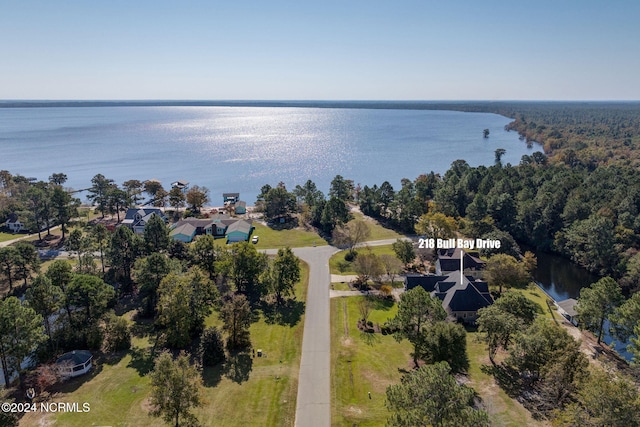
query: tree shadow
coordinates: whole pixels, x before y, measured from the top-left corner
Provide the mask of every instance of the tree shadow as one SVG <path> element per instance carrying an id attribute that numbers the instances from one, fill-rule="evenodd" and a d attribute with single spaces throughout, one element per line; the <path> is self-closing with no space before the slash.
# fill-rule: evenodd
<path id="1" fill-rule="evenodd" d="M 366 297 L 367 301 L 371 304 L 371 309 L 374 310 L 387 311 L 391 310 L 395 303 L 392 299 L 384 298 L 377 296 L 372 296 L 370 295 Z"/>
<path id="2" fill-rule="evenodd" d="M 268 324 L 275 324 L 292 327 L 296 325 L 300 320 L 305 308 L 305 303 L 294 299 L 287 299 L 279 304 L 273 301 L 261 301 L 260 307 L 265 318 L 265 322 Z"/>
<path id="3" fill-rule="evenodd" d="M 127 366 L 136 370 L 140 376 L 144 376 L 153 370 L 155 357 L 154 353 L 152 349 L 145 349 L 134 347 L 130 350 L 131 360 Z"/>
<path id="4" fill-rule="evenodd" d="M 230 354 L 224 366 L 224 376 L 234 382 L 240 384 L 248 380 L 252 369 L 253 359 L 247 352 L 238 352 Z"/>
<path id="5" fill-rule="evenodd" d="M 96 377 L 102 372 L 103 367 L 100 361 L 94 361 L 93 365 L 87 373 L 80 375 L 76 377 L 64 379 L 60 382 L 54 385 L 49 388 L 49 393 L 52 395 L 56 393 L 70 393 L 74 392 L 79 389 L 82 385 Z"/>
<path id="6" fill-rule="evenodd" d="M 124 357 L 129 352 L 126 350 L 119 350 L 121 351 L 111 352 L 113 353 L 104 354 L 100 357 L 100 361 L 105 364 L 110 365 L 115 365 L 119 363 Z"/>
<path id="7" fill-rule="evenodd" d="M 365 332 L 361 331 L 360 333 L 360 337 L 364 343 L 370 346 L 373 346 L 378 343 L 381 342 L 381 337 L 377 334 L 373 332 Z"/>
<path id="8" fill-rule="evenodd" d="M 225 363 L 221 363 L 210 367 L 206 367 L 203 369 L 202 376 L 203 382 L 206 387 L 216 387 L 220 382 L 225 372 Z"/>
<path id="9" fill-rule="evenodd" d="M 509 366 L 502 364 L 497 365 L 481 365 L 481 371 L 489 375 L 493 376 L 498 384 L 510 397 L 514 398 L 520 395 L 522 391 L 522 380 L 517 370 L 516 370 Z"/>

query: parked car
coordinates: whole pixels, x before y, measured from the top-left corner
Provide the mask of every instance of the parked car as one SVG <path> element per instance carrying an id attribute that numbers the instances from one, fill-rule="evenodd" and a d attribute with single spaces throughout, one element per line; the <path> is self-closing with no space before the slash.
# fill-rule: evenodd
<path id="1" fill-rule="evenodd" d="M 252 242 L 253 244 L 257 244 L 259 239 L 259 237 L 260 236 L 256 235 L 252 237 Z"/>

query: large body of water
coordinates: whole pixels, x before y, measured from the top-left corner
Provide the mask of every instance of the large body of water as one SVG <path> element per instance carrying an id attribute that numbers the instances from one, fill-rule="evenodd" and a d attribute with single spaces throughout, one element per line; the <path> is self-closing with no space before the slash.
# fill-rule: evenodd
<path id="1" fill-rule="evenodd" d="M 507 149 L 502 163 L 518 164 L 523 154 L 532 153 L 514 132 L 505 132 L 504 127 L 511 120 L 496 114 L 422 110 L 276 107 L 119 106 L 102 107 L 0 108 L 0 167 L 13 173 L 45 180 L 53 173 L 62 172 L 68 175 L 67 186 L 77 189 L 89 188 L 91 178 L 98 172 L 120 184 L 129 179 L 159 179 L 167 189 L 171 182 L 180 179 L 209 188 L 212 205 L 220 204 L 222 192 L 238 192 L 251 205 L 264 184 L 276 185 L 281 180 L 291 189 L 311 178 L 325 194 L 333 177 L 338 174 L 363 185 L 380 184 L 387 179 L 397 189 L 402 178 L 415 179 L 418 175 L 432 171 L 444 173 L 454 160 L 463 159 L 473 166 L 493 164 L 496 148 Z M 484 128 L 490 129 L 490 138 L 483 138 Z"/>

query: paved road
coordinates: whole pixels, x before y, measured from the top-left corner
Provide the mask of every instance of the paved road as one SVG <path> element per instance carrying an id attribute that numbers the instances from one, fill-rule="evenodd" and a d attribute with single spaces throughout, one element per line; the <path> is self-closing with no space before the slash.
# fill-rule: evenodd
<path id="1" fill-rule="evenodd" d="M 294 253 L 308 264 L 310 268 L 310 273 L 308 291 L 306 302 L 305 318 L 299 379 L 295 425 L 301 427 L 322 427 L 331 425 L 330 389 L 330 311 L 329 288 L 330 278 L 328 260 L 339 249 L 329 246 L 306 248 L 293 248 Z"/>

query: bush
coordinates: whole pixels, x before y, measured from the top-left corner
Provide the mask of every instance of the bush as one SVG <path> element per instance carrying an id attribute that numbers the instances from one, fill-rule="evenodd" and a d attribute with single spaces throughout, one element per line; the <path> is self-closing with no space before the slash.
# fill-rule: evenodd
<path id="1" fill-rule="evenodd" d="M 345 261 L 341 260 L 342 261 L 339 261 L 337 265 L 340 272 L 343 273 L 349 268 L 349 263 Z"/>
<path id="2" fill-rule="evenodd" d="M 380 293 L 384 298 L 389 297 L 392 293 L 392 287 L 389 285 L 385 285 L 387 284 L 380 286 Z"/>
<path id="3" fill-rule="evenodd" d="M 225 361 L 226 356 L 225 355 L 224 345 L 221 333 L 217 328 L 214 327 L 205 329 L 201 335 L 199 350 L 199 355 L 203 366 L 214 366 Z"/>
<path id="4" fill-rule="evenodd" d="M 345 261 L 349 262 L 353 262 L 357 256 L 357 252 L 353 251 L 348 251 L 344 256 Z"/>
<path id="5" fill-rule="evenodd" d="M 103 348 L 107 352 L 113 352 L 130 349 L 131 345 L 131 335 L 129 326 L 126 320 L 112 313 L 107 315 L 105 319 Z"/>

